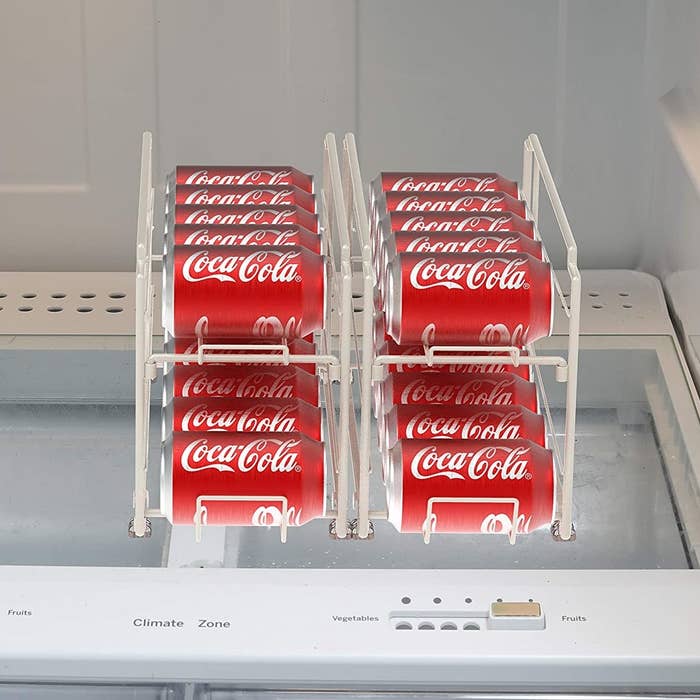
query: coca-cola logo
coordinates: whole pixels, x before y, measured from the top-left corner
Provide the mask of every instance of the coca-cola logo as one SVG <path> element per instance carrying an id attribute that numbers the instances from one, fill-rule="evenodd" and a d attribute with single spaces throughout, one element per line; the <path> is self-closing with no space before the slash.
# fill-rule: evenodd
<path id="1" fill-rule="evenodd" d="M 511 379 L 499 380 L 480 379 L 469 382 L 451 384 L 441 383 L 433 377 L 422 377 L 408 383 L 401 392 L 399 404 L 444 404 L 448 403 L 458 405 L 514 405 Z"/>
<path id="2" fill-rule="evenodd" d="M 289 283 L 301 281 L 300 268 L 301 256 L 300 252 L 258 251 L 245 255 L 211 255 L 208 250 L 200 250 L 190 255 L 182 265 L 182 277 L 189 282 L 199 282 L 214 279 L 224 282 L 238 282 L 245 283 L 256 282 Z"/>
<path id="3" fill-rule="evenodd" d="M 409 281 L 414 289 L 427 289 L 437 287 L 443 287 L 454 290 L 477 290 L 481 288 L 513 291 L 530 288 L 527 275 L 527 258 L 511 258 L 485 257 L 469 263 L 457 262 L 446 262 L 438 263 L 435 257 L 426 257 L 416 262 L 410 270 Z"/>
<path id="4" fill-rule="evenodd" d="M 288 170 L 268 170 L 256 169 L 238 174 L 218 175 L 209 175 L 208 170 L 204 169 L 193 172 L 186 180 L 184 184 L 195 185 L 232 185 L 255 184 L 286 184 L 291 177 L 292 173 Z"/>
<path id="5" fill-rule="evenodd" d="M 407 422 L 405 431 L 407 439 L 430 439 L 434 438 L 507 440 L 520 438 L 519 413 L 515 411 L 509 412 L 503 415 L 486 410 L 470 417 L 445 417 L 432 415 L 430 411 L 426 410 L 415 415 Z"/>
<path id="6" fill-rule="evenodd" d="M 206 245 L 210 246 L 223 245 L 229 246 L 240 245 L 265 245 L 278 246 L 295 244 L 295 230 L 275 231 L 263 228 L 237 234 L 233 233 L 227 234 L 213 234 L 206 228 L 194 230 L 186 238 L 183 245 Z"/>
<path id="7" fill-rule="evenodd" d="M 529 327 L 522 324 L 518 324 L 511 330 L 506 324 L 500 323 L 489 323 L 484 326 L 479 335 L 479 343 L 485 345 L 510 345 L 520 347 L 524 346 L 527 342 L 529 333 Z"/>
<path id="8" fill-rule="evenodd" d="M 279 374 L 266 372 L 254 372 L 241 377 L 211 376 L 206 369 L 192 374 L 183 384 L 181 395 L 185 397 L 224 397 L 247 398 L 275 398 L 279 399 L 292 398 L 294 394 L 294 380 L 295 376 L 293 372 L 287 372 Z"/>
<path id="9" fill-rule="evenodd" d="M 414 191 L 418 192 L 437 191 L 475 191 L 492 190 L 497 189 L 496 185 L 497 179 L 493 177 L 483 177 L 483 178 L 464 176 L 456 176 L 450 179 L 439 181 L 428 181 L 417 179 L 413 176 L 407 176 L 401 178 L 395 182 L 392 188 L 395 191 Z"/>
<path id="10" fill-rule="evenodd" d="M 396 211 L 427 211 L 434 212 L 445 211 L 449 212 L 464 211 L 498 211 L 504 209 L 505 201 L 503 196 L 477 196 L 470 194 L 455 199 L 451 201 L 443 199 L 430 200 L 418 195 L 414 195 L 401 199 L 396 206 Z"/>
<path id="11" fill-rule="evenodd" d="M 265 223 L 274 225 L 278 224 L 291 223 L 294 219 L 296 213 L 294 209 L 277 210 L 263 209 L 252 209 L 248 211 L 240 213 L 218 214 L 214 213 L 210 214 L 208 209 L 199 209 L 189 214 L 185 219 L 184 224 L 203 225 L 235 225 L 256 224 Z"/>
<path id="12" fill-rule="evenodd" d="M 255 472 L 268 472 L 278 473 L 301 472 L 301 467 L 298 461 L 300 440 L 283 440 L 264 437 L 244 444 L 210 444 L 209 439 L 203 438 L 190 442 L 181 454 L 180 463 L 184 471 L 197 472 L 209 469 L 215 469 L 219 471 L 244 473 Z"/>
<path id="13" fill-rule="evenodd" d="M 253 323 L 252 334 L 255 337 L 268 338 L 295 337 L 301 335 L 301 327 L 302 319 L 297 320 L 294 316 L 290 317 L 284 324 L 281 319 L 275 316 L 261 316 Z"/>
<path id="14" fill-rule="evenodd" d="M 416 231 L 429 231 L 438 232 L 483 230 L 488 231 L 495 231 L 508 230 L 511 223 L 511 217 L 507 215 L 498 216 L 478 214 L 471 216 L 461 216 L 455 219 L 437 220 L 431 220 L 422 215 L 411 217 L 402 224 L 401 230 Z"/>
<path id="15" fill-rule="evenodd" d="M 292 190 L 283 190 L 279 191 L 259 189 L 240 193 L 211 193 L 206 189 L 200 189 L 189 194 L 184 200 L 184 204 L 191 205 L 255 205 L 263 203 L 272 205 L 277 204 L 288 204 L 293 196 Z"/>
<path id="16" fill-rule="evenodd" d="M 528 458 L 531 450 L 525 447 L 487 446 L 475 451 L 452 451 L 431 445 L 418 451 L 411 461 L 411 473 L 416 479 L 423 480 L 440 477 L 449 479 L 474 480 L 486 479 L 491 480 L 529 480 L 533 477 L 528 468 Z"/>
<path id="17" fill-rule="evenodd" d="M 245 409 L 213 409 L 208 404 L 204 403 L 193 407 L 184 414 L 181 422 L 183 431 L 210 431 L 255 432 L 292 432 L 297 430 L 293 407 L 289 406 L 276 407 L 272 405 L 262 404 Z"/>
<path id="18" fill-rule="evenodd" d="M 500 238 L 484 235 L 445 241 L 436 240 L 428 236 L 416 237 L 407 244 L 405 252 L 432 253 L 459 253 L 482 252 L 497 253 L 520 252 L 518 247 L 519 239 L 513 235 Z"/>

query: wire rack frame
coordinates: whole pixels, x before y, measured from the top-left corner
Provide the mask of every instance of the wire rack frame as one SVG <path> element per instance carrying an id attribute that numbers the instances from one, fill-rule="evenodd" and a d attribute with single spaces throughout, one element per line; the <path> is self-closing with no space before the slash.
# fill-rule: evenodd
<path id="1" fill-rule="evenodd" d="M 291 354 L 285 342 L 269 346 L 253 346 L 250 353 L 240 353 L 241 345 L 212 345 L 199 338 L 196 353 L 152 353 L 155 290 L 152 281 L 153 263 L 162 261 L 163 256 L 152 253 L 154 197 L 152 166 L 152 133 L 144 132 L 142 142 L 136 257 L 135 391 L 135 462 L 133 516 L 128 527 L 131 537 L 148 537 L 151 531 L 150 518 L 166 517 L 161 508 L 150 508 L 147 485 L 150 418 L 151 383 L 166 365 L 174 362 L 251 364 L 263 362 L 272 364 L 315 363 L 323 385 L 326 408 L 329 464 L 325 472 L 332 477 L 334 508 L 324 516 L 333 520 L 329 529 L 338 540 L 349 536 L 348 505 L 349 500 L 351 380 L 350 359 L 352 308 L 352 285 L 350 246 L 335 135 L 327 134 L 324 140 L 323 186 L 319 195 L 321 230 L 324 251 L 327 255 L 327 316 L 320 337 L 321 352 L 314 354 Z M 193 527 L 198 541 L 206 518 L 203 500 L 242 500 L 235 496 L 218 498 L 202 494 L 197 501 Z M 286 541 L 287 523 L 283 516 L 280 526 L 281 540 Z M 263 499 L 287 504 L 284 496 L 268 495 Z M 332 342 L 330 329 L 338 327 L 338 344 Z M 331 382 L 339 384 L 337 404 Z M 219 354 L 227 350 L 237 353 L 231 355 Z"/>
<path id="2" fill-rule="evenodd" d="M 566 271 L 570 279 L 570 295 L 568 303 L 554 275 L 555 291 L 568 320 L 567 357 L 537 354 L 532 344 L 526 346 L 527 355 L 517 347 L 453 346 L 424 346 L 424 355 L 411 355 L 411 363 L 429 366 L 444 364 L 499 364 L 528 365 L 533 367 L 538 392 L 549 432 L 557 471 L 555 519 L 551 529 L 557 540 L 570 540 L 574 535 L 572 511 L 576 406 L 580 317 L 581 280 L 577 260 L 577 246 L 538 137 L 532 133 L 524 141 L 522 195 L 534 224 L 536 238 L 541 241 L 538 228 L 539 200 L 539 182 L 543 182 L 561 234 L 566 254 Z M 356 536 L 362 540 L 373 532 L 371 518 L 381 519 L 388 517 L 386 511 L 369 511 L 369 481 L 371 469 L 372 384 L 384 380 L 387 365 L 406 361 L 403 355 L 375 355 L 372 314 L 364 313 L 362 324 L 360 375 L 360 460 L 356 501 L 358 510 Z M 366 201 L 354 136 L 348 133 L 344 140 L 344 176 L 348 209 L 349 229 L 355 232 L 362 255 L 363 297 L 364 309 L 373 309 L 376 282 Z M 563 450 L 559 446 L 541 372 L 543 366 L 554 366 L 556 381 L 567 382 Z M 509 532 L 509 541 L 515 542 L 515 532 Z M 543 245 L 544 260 L 551 261 Z M 426 522 L 430 520 L 430 502 L 426 514 Z M 477 354 L 500 351 L 500 355 Z"/>

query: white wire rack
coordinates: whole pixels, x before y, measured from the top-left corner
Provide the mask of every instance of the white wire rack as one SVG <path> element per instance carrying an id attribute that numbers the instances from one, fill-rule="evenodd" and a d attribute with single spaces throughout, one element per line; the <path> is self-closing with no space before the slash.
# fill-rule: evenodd
<path id="1" fill-rule="evenodd" d="M 580 319 L 581 280 L 577 262 L 577 246 L 538 137 L 532 133 L 524 143 L 522 194 L 535 227 L 537 240 L 541 240 L 538 229 L 539 199 L 539 184 L 543 182 L 561 234 L 566 253 L 566 272 L 570 279 L 570 294 L 568 302 L 555 275 L 556 294 L 568 318 L 568 356 L 537 355 L 532 343 L 526 347 L 527 355 L 516 347 L 455 346 L 424 346 L 424 355 L 411 355 L 411 363 L 427 365 L 452 364 L 524 364 L 533 366 L 535 379 L 551 442 L 556 468 L 556 506 L 552 532 L 556 539 L 569 540 L 574 536 L 572 509 L 578 356 Z M 360 458 L 358 467 L 356 500 L 358 515 L 354 535 L 361 540 L 372 535 L 371 519 L 387 518 L 387 511 L 369 511 L 369 483 L 371 467 L 371 433 L 373 384 L 386 378 L 386 365 L 405 362 L 406 358 L 400 355 L 376 355 L 373 343 L 373 318 L 371 313 L 365 313 L 362 321 L 360 375 Z M 348 133 L 344 140 L 344 184 L 348 207 L 348 229 L 355 232 L 361 252 L 364 310 L 373 309 L 376 280 L 373 264 L 368 215 L 354 136 Z M 541 373 L 543 366 L 554 366 L 556 382 L 567 382 L 563 446 L 559 444 Z M 436 499 L 429 499 L 423 535 L 427 543 L 431 537 L 431 508 Z M 510 541 L 515 543 L 515 526 L 508 534 Z M 516 514 L 520 504 L 514 503 Z M 551 261 L 545 250 L 545 260 Z"/>
<path id="2" fill-rule="evenodd" d="M 143 136 L 137 231 L 136 298 L 136 333 L 135 482 L 133 505 L 134 511 L 128 532 L 135 537 L 150 536 L 150 518 L 165 517 L 162 507 L 151 509 L 147 486 L 151 391 L 151 383 L 166 364 L 177 362 L 254 364 L 263 362 L 284 365 L 292 363 L 315 363 L 322 385 L 325 404 L 327 450 L 326 479 L 331 479 L 333 485 L 332 508 L 324 514 L 331 520 L 330 531 L 337 539 L 344 539 L 349 535 L 348 510 L 350 458 L 353 451 L 350 447 L 351 376 L 350 359 L 352 311 L 352 279 L 349 237 L 335 135 L 327 134 L 324 140 L 324 163 L 322 189 L 319 196 L 322 247 L 328 258 L 327 313 L 323 329 L 316 337 L 320 352 L 316 354 L 293 354 L 284 342 L 270 346 L 210 345 L 199 339 L 196 354 L 152 353 L 154 293 L 153 264 L 162 261 L 163 256 L 152 253 L 154 197 L 152 166 L 152 134 L 146 131 Z M 287 538 L 286 498 L 280 494 L 254 497 L 217 497 L 201 494 L 197 500 L 193 524 L 196 539 L 200 540 L 202 527 L 206 522 L 206 500 L 266 500 L 284 504 L 280 530 L 282 542 Z M 337 329 L 338 339 L 331 338 L 331 328 Z M 238 354 L 241 349 L 251 349 L 249 353 Z M 223 349 L 237 354 L 220 354 Z M 332 383 L 339 384 L 335 392 Z"/>

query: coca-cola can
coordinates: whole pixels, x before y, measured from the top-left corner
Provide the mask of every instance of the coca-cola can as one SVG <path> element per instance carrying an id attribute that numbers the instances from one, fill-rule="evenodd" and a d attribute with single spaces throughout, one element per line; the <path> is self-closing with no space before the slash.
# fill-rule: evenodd
<path id="1" fill-rule="evenodd" d="M 309 193 L 313 193 L 314 189 L 313 177 L 290 166 L 178 166 L 169 178 L 170 182 L 175 185 L 182 185 L 261 186 L 275 185 L 280 186 L 288 186 L 293 185 Z"/>
<path id="2" fill-rule="evenodd" d="M 176 205 L 168 215 L 167 227 L 169 231 L 173 225 L 186 224 L 204 227 L 212 225 L 253 225 L 257 226 L 270 225 L 281 226 L 296 224 L 316 233 L 319 231 L 317 216 L 298 206 L 258 206 Z"/>
<path id="3" fill-rule="evenodd" d="M 319 386 L 318 377 L 293 366 L 281 366 L 175 365 L 164 375 L 164 405 L 170 402 L 174 397 L 246 399 L 301 399 L 315 406 L 319 406 Z"/>
<path id="4" fill-rule="evenodd" d="M 316 213 L 316 203 L 314 195 L 294 186 L 253 186 L 249 185 L 235 186 L 207 185 L 177 185 L 170 193 L 171 200 L 168 204 L 183 205 L 206 205 L 237 206 L 241 205 L 252 206 L 270 206 L 274 207 L 296 205 L 312 213 Z"/>
<path id="5" fill-rule="evenodd" d="M 374 210 L 369 213 L 373 218 L 378 219 L 385 213 L 389 211 L 425 211 L 430 212 L 441 211 L 445 212 L 468 211 L 476 212 L 497 211 L 509 211 L 525 218 L 527 212 L 525 202 L 514 197 L 504 192 L 475 192 L 471 191 L 463 192 L 409 192 L 389 191 L 380 193 L 374 200 Z"/>
<path id="6" fill-rule="evenodd" d="M 387 332 L 398 344 L 457 345 L 504 345 L 521 347 L 551 333 L 554 307 L 553 276 L 551 265 L 525 254 L 506 253 L 502 254 L 401 253 L 387 267 L 384 294 Z"/>
<path id="7" fill-rule="evenodd" d="M 200 432 L 215 431 L 249 433 L 258 432 L 277 432 L 281 433 L 300 432 L 316 440 L 321 440 L 321 409 L 300 399 L 261 399 L 197 398 L 176 397 L 163 408 L 164 437 L 172 431 L 189 432 Z"/>
<path id="8" fill-rule="evenodd" d="M 269 339 L 261 339 L 257 342 L 246 339 L 235 339 L 227 338 L 217 339 L 216 338 L 202 338 L 202 344 L 209 346 L 217 345 L 226 346 L 238 346 L 233 349 L 216 349 L 210 348 L 203 351 L 208 355 L 270 354 L 271 358 L 269 362 L 259 362 L 253 363 L 245 362 L 207 363 L 207 365 L 232 366 L 285 366 L 273 358 L 281 357 L 282 353 L 279 349 L 266 350 L 266 346 L 275 344 L 275 348 L 285 344 L 291 355 L 316 355 L 316 344 L 300 338 L 282 342 Z M 169 338 L 164 344 L 165 353 L 197 355 L 199 346 L 199 340 L 195 338 Z M 316 373 L 316 363 L 289 363 L 292 365 L 312 374 Z M 198 361 L 177 363 L 184 365 L 197 365 Z M 164 363 L 164 371 L 168 371 L 172 363 Z"/>
<path id="9" fill-rule="evenodd" d="M 172 234 L 167 243 L 166 253 L 174 245 L 203 246 L 237 246 L 254 245 L 285 246 L 292 245 L 305 247 L 318 255 L 321 251 L 321 237 L 316 233 L 295 224 L 279 226 L 267 225 L 260 226 L 252 225 L 227 226 L 223 225 L 203 226 L 181 224 L 174 226 L 171 230 Z"/>
<path id="10" fill-rule="evenodd" d="M 521 406 L 507 406 L 489 405 L 477 406 L 463 405 L 457 406 L 435 405 L 396 405 L 385 415 L 379 431 L 383 436 L 383 446 L 388 449 L 392 448 L 398 440 L 411 439 L 437 439 L 502 440 L 525 439 L 546 447 L 545 425 L 543 417 Z"/>
<path id="11" fill-rule="evenodd" d="M 425 356 L 425 347 L 421 345 L 399 345 L 391 339 L 384 343 L 377 351 L 377 355 L 400 355 L 406 357 L 406 362 L 394 363 L 386 365 L 388 372 L 393 373 L 415 372 L 432 373 L 467 374 L 512 373 L 528 381 L 532 381 L 532 374 L 530 365 L 526 364 L 515 365 L 509 361 L 509 355 L 503 352 L 491 351 L 478 351 L 460 352 L 456 351 L 442 352 L 434 357 L 446 358 L 452 355 L 502 357 L 504 361 L 496 364 L 484 363 L 476 363 L 472 364 L 464 363 L 431 364 L 411 362 L 411 357 L 418 357 Z"/>
<path id="12" fill-rule="evenodd" d="M 503 192 L 515 198 L 519 196 L 518 184 L 496 173 L 454 172 L 381 172 L 372 183 L 372 189 L 376 192 L 386 192 L 390 191 L 419 193 L 428 192 Z"/>
<path id="13" fill-rule="evenodd" d="M 482 440 L 401 440 L 387 454 L 387 497 L 388 519 L 399 532 L 448 533 L 527 534 L 550 524 L 553 518 L 555 505 L 555 488 L 554 465 L 551 452 L 528 440 L 519 439 L 502 441 Z"/>
<path id="14" fill-rule="evenodd" d="M 264 337 L 287 338 L 301 337 L 322 327 L 325 318 L 326 278 L 325 258 L 298 246 L 267 247 L 251 246 L 217 246 L 207 247 L 175 246 L 171 255 L 165 257 L 165 271 L 164 325 L 170 335 L 178 338 L 196 335 L 196 329 L 206 317 L 209 337 Z"/>
<path id="15" fill-rule="evenodd" d="M 161 471 L 161 507 L 167 519 L 174 524 L 193 524 L 196 518 L 204 525 L 282 525 L 286 508 L 286 525 L 301 525 L 324 514 L 326 501 L 324 459 L 324 445 L 300 433 L 209 433 L 175 432 L 163 444 Z"/>
<path id="16" fill-rule="evenodd" d="M 411 231 L 421 233 L 444 232 L 490 232 L 501 231 L 521 233 L 530 238 L 535 238 L 534 222 L 511 212 L 424 212 L 390 211 L 383 215 L 377 222 L 375 229 L 375 239 L 385 240 L 398 231 Z"/>
<path id="17" fill-rule="evenodd" d="M 486 374 L 477 376 L 413 372 L 391 374 L 380 384 L 381 400 L 384 414 L 394 405 L 403 404 L 414 405 L 437 404 L 456 406 L 462 405 L 481 406 L 489 405 L 504 406 L 522 406 L 533 412 L 538 413 L 538 399 L 535 384 L 513 374 Z"/>

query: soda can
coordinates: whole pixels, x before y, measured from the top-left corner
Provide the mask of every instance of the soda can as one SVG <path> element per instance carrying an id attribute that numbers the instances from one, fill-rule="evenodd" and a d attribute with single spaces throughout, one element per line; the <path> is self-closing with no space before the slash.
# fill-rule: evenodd
<path id="1" fill-rule="evenodd" d="M 178 338 L 197 335 L 196 329 L 205 317 L 210 337 L 259 337 L 292 338 L 304 336 L 322 327 L 325 319 L 326 281 L 326 259 L 298 246 L 265 247 L 253 246 L 220 246 L 204 247 L 176 246 L 164 262 L 165 295 L 164 300 L 164 325 L 170 335 Z"/>
<path id="2" fill-rule="evenodd" d="M 535 238 L 534 222 L 511 212 L 418 212 L 396 211 L 388 212 L 378 220 L 375 229 L 375 238 L 380 241 L 388 239 L 390 235 L 399 231 L 411 231 L 421 233 L 446 232 L 490 232 L 501 231 L 521 233 L 530 238 Z"/>
<path id="3" fill-rule="evenodd" d="M 295 367 L 289 366 L 270 366 L 188 365 L 174 365 L 164 377 L 164 406 L 175 397 L 197 398 L 260 399 L 285 399 L 296 398 L 301 399 L 315 406 L 319 406 L 319 386 L 318 377 Z"/>
<path id="4" fill-rule="evenodd" d="M 384 417 L 379 433 L 383 435 L 383 446 L 388 449 L 392 448 L 398 440 L 415 439 L 511 440 L 516 439 L 526 439 L 544 447 L 546 443 L 545 425 L 543 417 L 521 406 L 484 405 L 480 406 L 466 405 L 453 406 L 439 405 L 395 405 Z"/>
<path id="5" fill-rule="evenodd" d="M 260 526 L 281 525 L 286 518 L 287 525 L 298 526 L 324 515 L 326 500 L 324 458 L 324 444 L 299 433 L 209 433 L 175 432 L 163 444 L 161 466 L 161 507 L 167 519 L 174 524 L 193 524 L 197 518 L 202 524 L 224 526 L 235 525 Z"/>
<path id="6" fill-rule="evenodd" d="M 384 295 L 387 332 L 398 344 L 455 345 L 501 345 L 521 347 L 551 333 L 554 307 L 554 285 L 551 265 L 525 254 L 506 253 L 502 254 L 401 253 L 387 266 Z"/>
<path id="7" fill-rule="evenodd" d="M 503 192 L 515 198 L 519 197 L 519 191 L 517 183 L 504 177 L 497 173 L 457 172 L 382 172 L 371 182 L 371 190 L 376 193 L 392 191 L 417 193 L 450 192 Z"/>
<path id="8" fill-rule="evenodd" d="M 406 357 L 406 362 L 394 363 L 386 365 L 388 372 L 395 373 L 414 372 L 460 374 L 464 375 L 502 373 L 517 375 L 528 381 L 532 381 L 532 374 L 530 365 L 526 364 L 515 365 L 506 361 L 496 364 L 481 363 L 477 364 L 455 363 L 430 365 L 423 363 L 411 362 L 411 357 L 425 356 L 425 348 L 421 345 L 399 345 L 391 339 L 377 350 L 377 355 L 400 355 Z M 460 352 L 456 351 L 442 352 L 434 356 L 443 358 L 453 355 L 503 357 L 505 361 L 509 359 L 508 354 L 495 351 L 480 351 Z M 527 354 L 521 351 L 521 355 Z"/>
<path id="9" fill-rule="evenodd" d="M 170 189 L 175 185 L 179 185 L 264 186 L 272 185 L 281 186 L 288 186 L 293 185 L 309 193 L 314 193 L 314 184 L 313 177 L 290 166 L 177 166 L 174 171 L 169 177 Z"/>
<path id="10" fill-rule="evenodd" d="M 248 433 L 263 432 L 273 432 L 282 433 L 297 432 L 302 433 L 315 440 L 321 440 L 321 409 L 299 399 L 261 399 L 197 398 L 175 397 L 164 408 L 164 438 L 171 432 L 203 432 L 214 431 Z"/>
<path id="11" fill-rule="evenodd" d="M 462 192 L 451 191 L 413 192 L 388 191 L 379 193 L 374 199 L 374 210 L 369 213 L 375 219 L 381 218 L 384 213 L 391 211 L 435 212 L 439 211 L 448 212 L 466 211 L 479 212 L 498 211 L 505 212 L 510 211 L 526 219 L 527 213 L 525 202 L 504 192 L 493 191 L 479 192 L 470 191 Z"/>
<path id="12" fill-rule="evenodd" d="M 252 225 L 224 226 L 226 225 L 203 226 L 180 224 L 170 229 L 166 245 L 166 254 L 175 245 L 200 246 L 234 246 L 257 245 L 282 246 L 294 245 L 306 248 L 317 254 L 321 252 L 321 237 L 316 233 L 295 224 L 279 226 L 269 225 L 258 226 Z"/>
<path id="13" fill-rule="evenodd" d="M 386 458 L 388 519 L 399 532 L 446 533 L 527 534 L 552 523 L 555 510 L 555 486 L 554 465 L 551 452 L 529 440 L 518 439 L 502 441 L 482 440 L 401 440 L 389 451 Z"/>
<path id="14" fill-rule="evenodd" d="M 311 213 L 316 213 L 316 203 L 314 195 L 295 186 L 283 186 L 269 185 L 265 186 L 251 185 L 232 186 L 210 185 L 176 185 L 170 193 L 169 205 L 197 205 L 238 206 L 242 205 L 251 206 L 299 206 Z"/>
<path id="15" fill-rule="evenodd" d="M 297 224 L 315 233 L 319 232 L 317 215 L 313 214 L 298 206 L 257 206 L 177 205 L 167 214 L 166 231 L 166 238 L 173 226 L 179 224 L 195 225 L 201 227 L 207 227 L 213 225 L 224 225 L 228 226 L 247 225 L 261 226 L 266 225 L 281 226 Z"/>
<path id="16" fill-rule="evenodd" d="M 475 376 L 414 372 L 388 374 L 388 376 L 380 385 L 381 404 L 385 413 L 389 411 L 393 405 L 405 404 L 414 405 L 439 404 L 453 406 L 465 405 L 478 406 L 492 405 L 501 406 L 523 406 L 533 412 L 538 413 L 538 399 L 535 384 L 513 374 L 487 374 Z"/>

